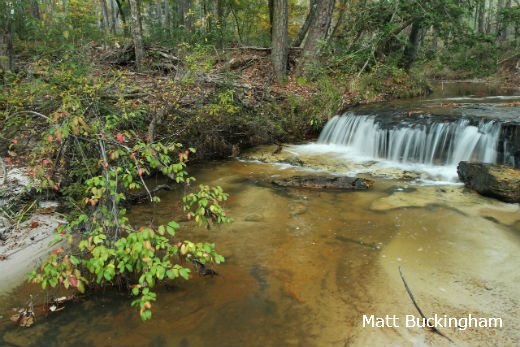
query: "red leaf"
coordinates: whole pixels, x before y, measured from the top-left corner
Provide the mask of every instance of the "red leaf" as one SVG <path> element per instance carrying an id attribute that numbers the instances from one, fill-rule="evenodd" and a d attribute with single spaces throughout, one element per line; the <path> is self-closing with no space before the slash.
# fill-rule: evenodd
<path id="1" fill-rule="evenodd" d="M 33 222 L 31 226 L 33 228 L 34 228 L 38 227 L 39 223 L 37 222 Z"/>
<path id="2" fill-rule="evenodd" d="M 77 287 L 78 282 L 76 278 L 74 277 L 70 277 L 69 280 L 71 284 L 73 287 Z"/>
<path id="3" fill-rule="evenodd" d="M 123 143 L 124 139 L 122 134 L 120 133 L 119 132 L 116 136 L 118 141 L 121 143 Z"/>

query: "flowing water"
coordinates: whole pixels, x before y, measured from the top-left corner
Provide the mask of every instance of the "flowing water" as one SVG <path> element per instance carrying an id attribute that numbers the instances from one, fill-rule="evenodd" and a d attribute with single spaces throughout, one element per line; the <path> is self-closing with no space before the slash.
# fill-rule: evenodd
<path id="1" fill-rule="evenodd" d="M 69 306 L 63 311 L 47 317 L 40 315 L 32 328 L 15 327 L 7 319 L 11 307 L 23 304 L 30 294 L 35 294 L 34 301 L 44 300 L 35 287 L 22 285 L 11 291 L 0 293 L 0 345 L 8 345 L 177 346 L 243 346 L 474 345 L 519 346 L 520 268 L 520 209 L 518 205 L 503 203 L 477 195 L 456 184 L 425 185 L 421 182 L 377 176 L 372 190 L 364 192 L 322 191 L 280 188 L 269 183 L 275 178 L 308 173 L 310 169 L 286 164 L 267 164 L 251 161 L 232 160 L 205 164 L 190 169 L 200 183 L 222 186 L 231 195 L 225 206 L 234 220 L 232 224 L 205 229 L 197 227 L 183 217 L 178 235 L 182 239 L 214 242 L 228 261 L 216 268 L 220 275 L 213 278 L 194 277 L 188 281 L 176 281 L 167 286 L 158 288 L 158 301 L 154 303 L 152 321 L 142 324 L 127 296 L 109 290 Z M 454 343 L 423 329 L 415 328 L 362 328 L 362 315 L 395 315 L 417 314 L 399 277 L 399 265 L 418 303 L 427 316 L 435 314 L 462 317 L 469 313 L 481 317 L 501 317 L 505 325 L 499 329 L 474 329 L 462 331 L 454 328 L 441 329 Z M 454 136 L 460 123 L 446 124 L 437 130 L 415 129 L 417 133 L 410 142 L 425 138 L 423 149 L 405 155 L 387 142 L 383 152 L 376 127 L 368 128 L 373 145 L 355 147 L 352 138 L 345 143 L 363 152 L 361 156 L 388 157 L 397 152 L 394 162 L 421 161 L 431 164 L 455 156 L 456 149 L 443 156 L 433 148 L 440 148 L 443 137 Z M 182 216 L 180 199 L 186 190 L 160 193 L 162 201 L 160 210 L 146 204 L 133 207 L 129 213 L 136 224 L 163 223 Z M 329 146 L 329 153 L 322 143 L 319 156 L 334 172 L 345 156 L 345 145 Z M 286 147 L 284 152 L 306 153 L 318 144 Z M 475 149 L 487 134 L 483 129 L 478 139 L 473 139 Z M 369 117 L 360 119 L 359 124 L 371 121 Z M 259 150 L 271 154 L 273 147 Z M 369 168 L 362 161 L 357 168 Z M 351 133 L 353 140 L 359 133 Z"/>

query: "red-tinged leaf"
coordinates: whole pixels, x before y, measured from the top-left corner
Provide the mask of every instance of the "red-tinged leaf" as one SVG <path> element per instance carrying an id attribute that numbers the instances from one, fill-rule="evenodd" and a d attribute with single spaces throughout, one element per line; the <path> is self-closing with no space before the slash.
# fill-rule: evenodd
<path id="1" fill-rule="evenodd" d="M 47 138 L 48 142 L 53 142 L 53 138 L 50 134 Z"/>
<path id="2" fill-rule="evenodd" d="M 151 259 L 149 257 L 145 257 L 141 259 L 143 260 L 142 261 L 146 263 L 150 261 Z"/>
<path id="3" fill-rule="evenodd" d="M 10 158 L 6 158 L 4 159 L 6 163 L 10 164 L 11 163 L 11 159 Z"/>
<path id="4" fill-rule="evenodd" d="M 18 140 L 16 139 L 14 139 L 12 140 L 13 144 L 17 144 L 18 142 Z"/>
<path id="5" fill-rule="evenodd" d="M 123 143 L 124 141 L 123 135 L 120 133 L 119 132 L 116 136 L 119 143 Z"/>
<path id="6" fill-rule="evenodd" d="M 55 184 L 53 188 L 57 191 L 59 190 L 59 187 L 56 185 Z"/>
<path id="7" fill-rule="evenodd" d="M 70 277 L 69 280 L 71 284 L 73 287 L 77 287 L 78 283 L 77 279 L 74 277 Z"/>
<path id="8" fill-rule="evenodd" d="M 137 231 L 140 232 L 146 228 L 144 227 L 142 227 Z"/>
<path id="9" fill-rule="evenodd" d="M 59 249 L 56 249 L 52 250 L 51 254 L 55 254 L 58 253 Z"/>
<path id="10" fill-rule="evenodd" d="M 139 168 L 138 173 L 139 176 L 142 176 L 143 172 L 142 168 Z"/>
<path id="11" fill-rule="evenodd" d="M 39 223 L 37 222 L 33 222 L 31 225 L 32 228 L 35 228 L 39 226 Z"/>

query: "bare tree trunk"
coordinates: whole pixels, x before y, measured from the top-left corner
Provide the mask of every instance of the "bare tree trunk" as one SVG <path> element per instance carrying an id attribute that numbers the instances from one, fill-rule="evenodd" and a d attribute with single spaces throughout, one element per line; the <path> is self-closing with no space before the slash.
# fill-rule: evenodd
<path id="1" fill-rule="evenodd" d="M 125 14 L 124 13 L 120 0 L 115 0 L 118 7 L 119 14 L 120 14 L 123 25 L 124 36 L 127 37 L 129 36 L 129 32 Z"/>
<path id="2" fill-rule="evenodd" d="M 316 12 L 318 0 L 310 0 L 309 8 L 309 12 L 302 27 L 301 28 L 296 37 L 293 41 L 291 45 L 293 47 L 300 47 L 300 46 L 304 39 L 307 33 L 311 23 L 312 22 Z"/>
<path id="3" fill-rule="evenodd" d="M 141 17 L 139 4 L 138 0 L 129 0 L 131 11 L 131 20 L 132 32 L 135 50 L 135 63 L 137 68 L 140 69 L 142 66 L 144 55 L 143 37 L 141 23 Z"/>
<path id="4" fill-rule="evenodd" d="M 504 0 L 498 0 L 497 4 L 496 19 L 496 35 L 499 39 L 502 34 L 502 19 L 500 13 L 500 12 L 504 6 Z"/>
<path id="5" fill-rule="evenodd" d="M 157 22 L 160 28 L 162 29 L 163 22 L 162 13 L 162 0 L 157 0 L 156 5 L 157 18 Z"/>
<path id="6" fill-rule="evenodd" d="M 217 44 L 217 48 L 221 49 L 222 48 L 223 48 L 224 39 L 223 34 L 224 36 L 224 26 L 225 22 L 224 17 L 224 5 L 223 0 L 217 0 L 216 15 L 218 31 Z"/>
<path id="7" fill-rule="evenodd" d="M 480 33 L 484 33 L 485 13 L 485 0 L 479 0 L 478 5 L 478 32 Z"/>
<path id="8" fill-rule="evenodd" d="M 309 74 L 314 64 L 316 63 L 321 51 L 321 41 L 325 39 L 330 27 L 333 10 L 334 10 L 335 0 L 322 0 L 318 2 L 315 16 L 310 26 L 307 39 L 303 48 L 298 68 L 298 74 L 300 75 Z"/>
<path id="9" fill-rule="evenodd" d="M 105 32 L 105 35 L 108 36 L 109 30 L 109 29 L 108 10 L 106 2 L 106 0 L 99 0 L 100 5 L 103 18 L 103 28 Z"/>
<path id="10" fill-rule="evenodd" d="M 204 0 L 200 0 L 199 3 L 200 3 L 200 7 L 199 12 L 200 18 L 201 32 L 204 33 L 206 32 L 206 4 Z"/>
<path id="11" fill-rule="evenodd" d="M 491 33 L 492 29 L 493 11 L 493 0 L 489 0 L 487 21 L 486 26 L 486 33 L 489 34 Z"/>
<path id="12" fill-rule="evenodd" d="M 185 25 L 185 19 L 184 0 L 177 0 L 177 14 L 179 22 L 179 26 L 184 25 Z"/>
<path id="13" fill-rule="evenodd" d="M 32 16 L 39 20 L 41 20 L 40 9 L 39 10 L 39 5 L 37 0 L 32 0 L 31 3 L 31 12 Z"/>
<path id="14" fill-rule="evenodd" d="M 274 0 L 268 0 L 269 17 L 270 25 L 270 34 L 272 38 L 273 29 L 274 13 Z"/>
<path id="15" fill-rule="evenodd" d="M 287 0 L 273 0 L 274 12 L 272 30 L 272 45 L 271 58 L 274 68 L 275 73 L 279 81 L 285 81 L 287 73 L 288 51 L 288 5 Z"/>
<path id="16" fill-rule="evenodd" d="M 13 67 L 13 49 L 10 30 L 0 33 L 0 75 L 3 76 L 6 71 L 12 71 Z M 8 22 L 8 28 L 10 28 L 10 24 Z"/>
<path id="17" fill-rule="evenodd" d="M 117 18 L 116 15 L 115 2 L 114 0 L 110 0 L 111 10 L 111 31 L 113 35 L 116 35 L 117 31 L 116 33 Z"/>
<path id="18" fill-rule="evenodd" d="M 166 35 L 167 39 L 170 40 L 171 38 L 171 11 L 170 4 L 169 0 L 164 0 L 165 23 Z"/>
<path id="19" fill-rule="evenodd" d="M 415 21 L 412 26 L 409 36 L 409 41 L 407 47 L 406 47 L 403 55 L 402 66 L 408 72 L 410 68 L 415 59 L 420 44 L 421 36 L 421 22 Z"/>

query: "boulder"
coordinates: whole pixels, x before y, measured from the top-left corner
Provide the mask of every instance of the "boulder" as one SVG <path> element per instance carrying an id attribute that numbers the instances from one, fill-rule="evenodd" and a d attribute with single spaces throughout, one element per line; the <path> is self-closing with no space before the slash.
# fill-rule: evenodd
<path id="1" fill-rule="evenodd" d="M 511 203 L 516 203 L 520 202 L 520 170 L 507 165 L 502 165 L 482 163 L 472 163 L 463 161 L 459 163 L 457 170 L 460 180 L 464 182 L 465 186 L 476 191 L 482 195 L 496 198 L 503 201 Z"/>
<path id="2" fill-rule="evenodd" d="M 279 179 L 273 180 L 273 184 L 285 187 L 300 187 L 304 188 L 327 189 L 357 190 L 367 190 L 374 182 L 360 178 L 341 176 L 329 176 L 309 175 L 307 176 L 295 176 L 288 178 Z"/>

